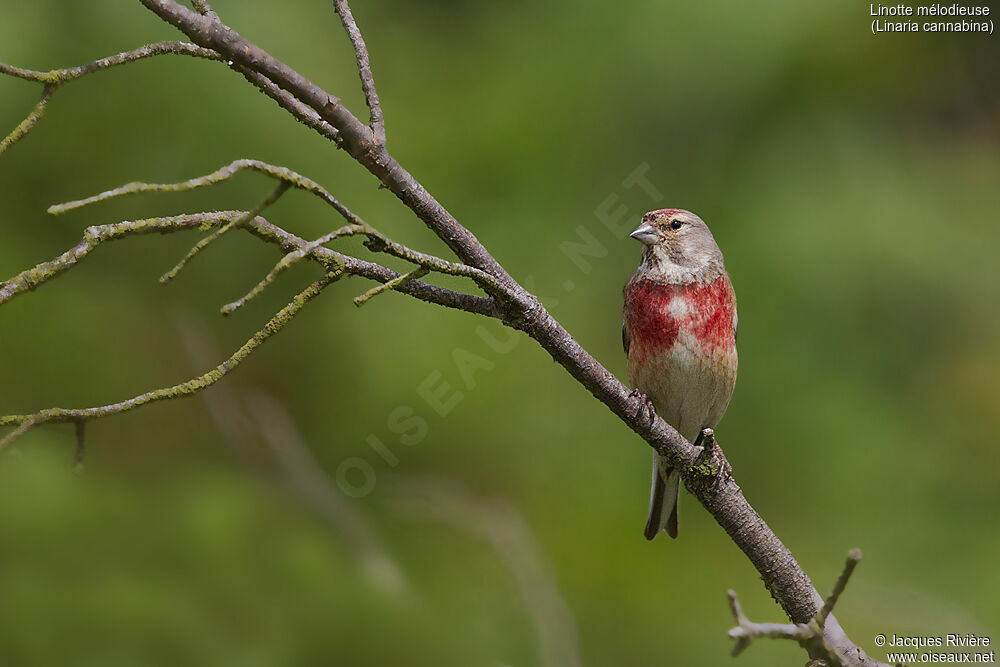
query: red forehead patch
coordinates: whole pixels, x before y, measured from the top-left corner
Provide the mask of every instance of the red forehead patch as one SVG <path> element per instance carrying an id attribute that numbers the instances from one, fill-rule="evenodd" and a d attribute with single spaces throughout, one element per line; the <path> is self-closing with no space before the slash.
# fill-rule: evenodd
<path id="1" fill-rule="evenodd" d="M 648 216 L 654 216 L 659 215 L 670 216 L 681 212 L 681 209 L 669 208 L 661 209 L 648 212 L 644 215 L 644 219 Z"/>

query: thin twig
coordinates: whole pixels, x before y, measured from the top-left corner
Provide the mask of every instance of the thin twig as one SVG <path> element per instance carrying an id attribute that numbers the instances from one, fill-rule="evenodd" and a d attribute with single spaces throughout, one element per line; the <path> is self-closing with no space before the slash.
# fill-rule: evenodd
<path id="1" fill-rule="evenodd" d="M 343 140 L 338 129 L 322 118 L 317 111 L 300 101 L 293 95 L 279 86 L 262 74 L 244 65 L 229 61 L 230 67 L 239 73 L 249 82 L 266 95 L 273 99 L 281 108 L 288 112 L 297 120 L 340 147 L 342 146 Z"/>
<path id="2" fill-rule="evenodd" d="M 383 284 L 373 287 L 361 295 L 355 297 L 353 301 L 356 306 L 362 306 L 377 295 L 386 291 L 397 289 L 409 282 L 424 276 L 430 271 L 427 267 L 420 267 L 406 274 L 393 279 Z"/>
<path id="3" fill-rule="evenodd" d="M 370 112 L 370 126 L 375 142 L 380 145 L 385 145 L 386 137 L 384 119 L 371 68 L 369 56 L 362 34 L 353 16 L 347 0 L 333 0 L 336 13 L 340 16 L 343 25 L 354 48 L 357 65 L 367 106 Z"/>
<path id="4" fill-rule="evenodd" d="M 0 438 L 0 452 L 3 452 L 9 444 L 41 423 L 43 423 L 29 417 L 22 422 L 11 422 L 14 423 L 19 423 L 19 426 L 2 438 Z M 0 425 L 4 425 L 1 420 Z"/>
<path id="5" fill-rule="evenodd" d="M 210 244 L 232 229 L 238 227 L 255 218 L 267 208 L 278 200 L 289 188 L 290 184 L 286 182 L 281 182 L 274 191 L 252 210 L 246 213 L 217 229 L 194 245 L 182 259 L 170 270 L 161 276 L 160 283 L 167 283 L 174 279 L 190 260 Z"/>
<path id="6" fill-rule="evenodd" d="M 86 206 L 131 194 L 151 192 L 177 192 L 188 191 L 224 182 L 244 170 L 253 170 L 296 188 L 313 194 L 332 207 L 349 222 L 355 224 L 363 224 L 363 221 L 338 200 L 326 189 L 314 181 L 290 169 L 251 159 L 238 159 L 208 174 L 179 182 L 162 184 L 139 182 L 133 182 L 81 199 L 50 206 L 48 210 L 50 214 L 57 215 Z"/>
<path id="7" fill-rule="evenodd" d="M 844 568 L 837 580 L 830 595 L 825 601 L 822 607 L 817 614 L 815 619 L 820 628 L 824 626 L 826 619 L 830 615 L 840 596 L 843 592 L 855 568 L 862 558 L 862 554 L 860 550 L 856 548 L 849 551 Z"/>
<path id="8" fill-rule="evenodd" d="M 51 83 L 47 83 L 43 88 L 42 95 L 30 113 L 18 125 L 14 130 L 0 141 L 0 153 L 4 152 L 11 146 L 28 134 L 35 126 L 46 110 L 48 104 L 59 84 Z"/>
<path id="9" fill-rule="evenodd" d="M 77 66 L 46 71 L 37 71 L 0 63 L 0 73 L 30 81 L 48 84 L 61 84 L 98 71 L 152 57 L 163 55 L 183 55 L 214 60 L 224 60 L 223 56 L 216 51 L 186 42 L 172 40 L 148 44 L 133 50 L 119 53 Z"/>
<path id="10" fill-rule="evenodd" d="M 251 169 L 316 196 L 336 210 L 352 226 L 339 235 L 366 235 L 370 241 L 365 244 L 373 251 L 384 252 L 439 273 L 467 277 L 475 281 L 479 286 L 493 294 L 503 292 L 506 288 L 497 278 L 477 268 L 446 260 L 409 248 L 390 239 L 367 223 L 338 200 L 326 189 L 314 181 L 290 169 L 251 159 L 239 159 L 209 174 L 177 183 L 161 184 L 134 182 L 82 199 L 51 206 L 48 211 L 53 214 L 58 214 L 125 195 L 147 192 L 180 192 L 217 184 L 229 179 L 242 170 Z M 164 275 L 164 282 L 172 278 L 180 267 Z M 196 253 L 200 248 L 195 247 L 189 255 Z M 202 243 L 211 242 L 215 238 L 209 238 Z M 223 230 L 215 233 L 219 235 L 228 230 Z M 239 305 L 227 310 L 234 311 Z M 271 283 L 265 278 L 264 282 Z"/>
<path id="11" fill-rule="evenodd" d="M 80 242 L 54 259 L 39 264 L 16 275 L 0 284 L 0 306 L 19 295 L 33 290 L 72 268 L 97 247 L 105 242 L 121 239 L 129 236 L 197 229 L 206 224 L 215 226 L 231 219 L 242 212 L 227 211 L 201 214 L 193 214 L 128 221 L 107 225 L 90 226 L 86 229 Z"/>
<path id="12" fill-rule="evenodd" d="M 423 301 L 494 318 L 501 317 L 501 311 L 495 299 L 449 290 L 417 280 L 413 280 L 399 286 L 397 290 Z M 339 253 L 322 246 L 311 249 L 309 255 L 324 266 L 331 262 L 342 264 L 345 272 L 374 280 L 383 283 L 398 278 L 401 274 L 378 264 Z M 246 224 L 247 230 L 265 241 L 277 244 L 286 253 L 306 248 L 309 242 L 259 218 Z"/>
<path id="13" fill-rule="evenodd" d="M 333 231 L 311 242 L 306 246 L 288 253 L 281 258 L 262 280 L 257 283 L 249 292 L 239 299 L 224 305 L 221 309 L 221 313 L 227 316 L 244 306 L 263 291 L 282 273 L 299 261 L 309 256 L 319 247 L 336 238 L 354 233 L 358 227 L 354 225 L 349 225 Z"/>
<path id="14" fill-rule="evenodd" d="M 728 636 L 736 641 L 731 654 L 737 655 L 747 648 L 753 640 L 758 638 L 789 639 L 796 641 L 809 652 L 810 658 L 823 660 L 826 667 L 842 667 L 846 664 L 844 658 L 825 638 L 825 624 L 862 556 L 860 550 L 853 549 L 849 552 L 845 566 L 837 580 L 830 595 L 815 616 L 806 623 L 755 623 L 749 620 L 743 612 L 735 591 L 728 591 L 730 610 L 736 622 L 736 626 L 729 630 Z"/>

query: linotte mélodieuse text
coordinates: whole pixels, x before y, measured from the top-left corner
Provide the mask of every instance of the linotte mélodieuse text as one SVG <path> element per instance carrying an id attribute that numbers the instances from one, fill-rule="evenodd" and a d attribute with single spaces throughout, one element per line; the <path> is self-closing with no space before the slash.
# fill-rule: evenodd
<path id="1" fill-rule="evenodd" d="M 893 634 L 887 646 L 892 647 L 988 647 L 991 643 L 990 637 L 971 634 L 948 634 L 941 636 L 901 636 Z"/>
<path id="2" fill-rule="evenodd" d="M 870 15 L 876 17 L 872 22 L 872 32 L 876 34 L 888 32 L 979 32 L 992 34 L 994 26 L 989 6 L 964 6 L 956 3 L 951 5 L 935 4 L 914 6 L 903 4 L 894 5 L 870 4 Z M 914 19 L 927 19 L 922 21 Z"/>

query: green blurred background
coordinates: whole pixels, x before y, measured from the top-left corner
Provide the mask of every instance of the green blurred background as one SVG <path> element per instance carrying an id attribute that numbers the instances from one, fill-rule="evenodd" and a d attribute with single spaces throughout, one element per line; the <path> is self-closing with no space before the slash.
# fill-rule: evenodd
<path id="1" fill-rule="evenodd" d="M 371 49 L 393 152 L 596 357 L 621 376 L 620 288 L 638 261 L 637 244 L 601 224 L 600 207 L 624 210 L 626 227 L 648 209 L 678 205 L 706 218 L 724 251 L 740 302 L 740 378 L 719 436 L 745 494 L 825 592 L 853 546 L 866 555 L 837 611 L 851 638 L 879 658 L 874 634 L 998 633 L 1000 323 L 997 213 L 1000 202 L 1000 57 L 991 35 L 871 35 L 867 4 L 848 2 L 510 2 L 357 0 L 353 9 Z M 0 665 L 541 665 L 545 645 L 556 635 L 554 664 L 606 665 L 728 665 L 726 589 L 735 588 L 754 621 L 783 619 L 746 559 L 691 497 L 682 498 L 681 539 L 643 541 L 650 450 L 528 338 L 499 353 L 482 336 L 509 337 L 498 324 L 387 293 L 359 310 L 349 300 L 371 285 L 352 278 L 332 288 L 208 396 L 159 405 L 90 425 L 84 471 L 74 475 L 72 427 L 37 428 L 0 458 Z M 169 182 L 200 175 L 242 156 L 285 165 L 320 181 L 362 216 L 402 243 L 444 255 L 442 244 L 365 171 L 218 63 L 167 56 L 90 76 L 61 88 L 34 132 L 0 158 L 0 273 L 8 277 L 73 245 L 87 225 L 191 211 L 254 206 L 272 185 L 250 172 L 210 191 L 131 197 L 52 219 L 44 208 L 134 180 Z M 0 311 L 0 413 L 107 403 L 196 375 L 229 354 L 318 272 L 297 267 L 239 314 L 223 320 L 217 307 L 243 294 L 279 259 L 275 249 L 234 233 L 196 259 L 169 288 L 156 281 L 197 238 L 190 234 L 127 240 L 101 248 L 72 272 Z M 73 65 L 178 34 L 134 2 L 4 1 L 0 26 L 0 60 L 37 69 Z M 214 2 L 226 22 L 364 114 L 351 51 L 329 1 Z M 270 220 L 310 239 L 341 223 L 318 202 L 293 191 L 267 213 Z M 0 126 L 8 132 L 38 100 L 39 85 L 0 79 Z M 757 642 L 734 665 L 802 664 L 804 656 L 792 643 Z M 436 414 L 417 390 L 426 380 L 463 394 L 447 417 Z M 582 228 L 604 248 L 582 268 L 561 250 Z M 275 442 L 311 450 L 327 481 L 307 464 L 276 468 Z M 645 167 L 661 199 L 622 181 Z M 338 492 L 337 470 L 345 487 L 375 483 L 362 499 Z M 483 365 L 466 387 L 455 358 Z M 398 435 L 390 422 L 403 415 L 424 426 Z M 392 453 L 392 466 L 372 447 L 373 437 Z"/>

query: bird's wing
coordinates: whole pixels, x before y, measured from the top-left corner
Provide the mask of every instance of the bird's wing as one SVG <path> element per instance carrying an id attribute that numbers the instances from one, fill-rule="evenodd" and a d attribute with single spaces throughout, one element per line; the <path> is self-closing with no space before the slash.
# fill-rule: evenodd
<path id="1" fill-rule="evenodd" d="M 630 332 L 625 321 L 623 321 L 622 326 L 622 338 L 623 348 L 626 356 L 628 356 L 629 351 L 630 347 L 631 337 Z"/>

